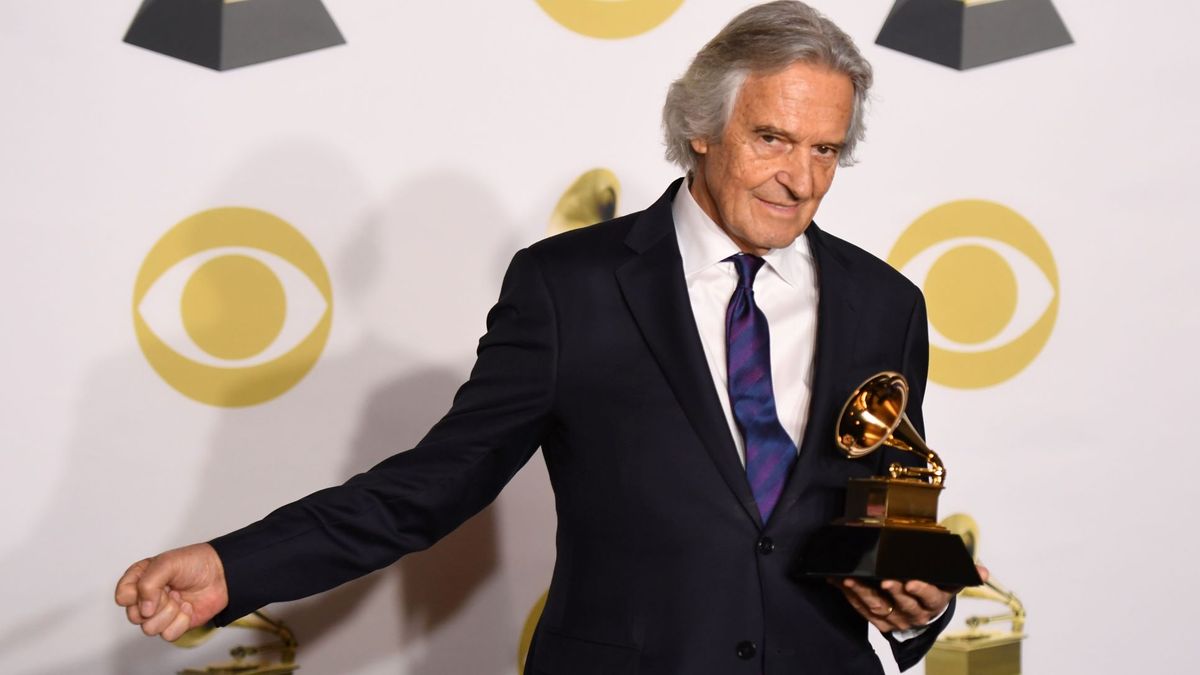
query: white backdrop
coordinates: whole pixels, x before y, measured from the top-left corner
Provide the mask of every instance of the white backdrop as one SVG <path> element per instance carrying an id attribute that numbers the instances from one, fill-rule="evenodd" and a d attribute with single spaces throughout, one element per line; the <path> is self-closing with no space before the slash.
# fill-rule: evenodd
<path id="1" fill-rule="evenodd" d="M 6 95 L 0 114 L 0 288 L 4 288 L 0 423 L 0 673 L 164 673 L 217 660 L 241 637 L 224 634 L 193 652 L 143 638 L 111 603 L 114 579 L 135 558 L 225 532 L 412 444 L 444 409 L 466 372 L 506 262 L 516 248 L 542 237 L 559 194 L 584 170 L 607 166 L 622 180 L 621 213 L 643 208 L 677 175 L 662 158 L 658 119 L 663 93 L 699 46 L 748 3 L 689 0 L 661 26 L 633 38 L 603 41 L 566 30 L 531 0 L 437 3 L 325 0 L 349 44 L 221 74 L 121 43 L 138 1 L 4 0 L 0 7 L 0 70 Z M 969 511 L 983 527 L 982 559 L 1028 606 L 1025 673 L 1193 673 L 1199 656 L 1190 629 L 1200 595 L 1187 575 L 1197 554 L 1192 483 L 1199 470 L 1190 432 L 1197 307 L 1196 231 L 1190 203 L 1200 163 L 1195 45 L 1200 9 L 1184 0 L 1155 3 L 1056 1 L 1077 44 L 962 73 L 873 45 L 890 0 L 815 3 L 854 36 L 878 72 L 862 163 L 840 173 L 817 221 L 883 257 L 917 216 L 945 202 L 976 197 L 1001 203 L 1027 217 L 1048 243 L 1058 268 L 1060 305 L 1052 336 L 1037 358 L 1012 379 L 977 390 L 931 384 L 925 409 L 930 441 L 951 470 L 941 512 Z M 319 361 L 300 383 L 273 401 L 242 408 L 215 407 L 184 397 L 155 372 L 138 346 L 131 314 L 135 279 L 150 248 L 179 221 L 221 205 L 253 207 L 283 218 L 312 242 L 332 278 L 333 331 Z M 327 595 L 274 608 L 299 634 L 303 673 L 499 674 L 516 673 L 516 645 L 528 611 L 549 581 L 555 519 L 539 455 L 491 507 L 438 547 Z"/>

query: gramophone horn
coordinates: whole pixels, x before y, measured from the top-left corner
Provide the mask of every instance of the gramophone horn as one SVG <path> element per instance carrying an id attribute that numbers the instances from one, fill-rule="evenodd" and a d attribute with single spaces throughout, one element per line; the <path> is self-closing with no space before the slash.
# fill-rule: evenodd
<path id="1" fill-rule="evenodd" d="M 581 228 L 615 218 L 620 192 L 620 182 L 612 171 L 602 168 L 596 168 L 581 174 L 564 193 L 555 207 L 550 220 L 550 229 L 552 233 L 559 233 Z"/>
<path id="2" fill-rule="evenodd" d="M 874 376 L 855 389 L 841 411 L 837 433 L 837 444 L 851 459 L 866 456 L 886 444 L 902 421 L 908 395 L 908 386 L 903 376 L 894 372 L 883 372 Z"/>
<path id="3" fill-rule="evenodd" d="M 945 469 L 939 457 L 928 447 L 905 413 L 908 397 L 908 384 L 901 373 L 886 371 L 873 376 L 854 390 L 840 413 L 836 437 L 837 446 L 850 458 L 855 459 L 871 454 L 883 445 L 919 455 L 929 464 L 928 468 L 917 468 L 893 464 L 890 470 L 893 477 L 918 478 L 929 477 L 934 485 L 940 485 L 944 481 Z"/>
<path id="4" fill-rule="evenodd" d="M 974 519 L 968 514 L 957 513 L 946 517 L 940 524 L 951 532 L 961 537 L 968 551 L 974 560 L 978 561 L 979 527 Z"/>

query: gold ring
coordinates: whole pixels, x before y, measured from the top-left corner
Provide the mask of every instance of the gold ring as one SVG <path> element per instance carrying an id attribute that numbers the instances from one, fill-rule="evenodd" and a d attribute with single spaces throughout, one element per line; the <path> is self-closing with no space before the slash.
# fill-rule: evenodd
<path id="1" fill-rule="evenodd" d="M 888 611 L 882 616 L 886 617 L 891 615 L 890 614 L 894 611 L 894 607 L 893 605 L 889 605 Z"/>

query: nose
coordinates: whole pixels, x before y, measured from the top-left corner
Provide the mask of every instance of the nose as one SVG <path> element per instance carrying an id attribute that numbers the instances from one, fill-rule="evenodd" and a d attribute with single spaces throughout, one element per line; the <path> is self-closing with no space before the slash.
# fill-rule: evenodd
<path id="1" fill-rule="evenodd" d="M 788 154 L 784 164 L 776 174 L 776 179 L 788 192 L 790 197 L 797 202 L 805 201 L 813 197 L 815 193 L 813 158 L 806 152 L 793 152 Z"/>

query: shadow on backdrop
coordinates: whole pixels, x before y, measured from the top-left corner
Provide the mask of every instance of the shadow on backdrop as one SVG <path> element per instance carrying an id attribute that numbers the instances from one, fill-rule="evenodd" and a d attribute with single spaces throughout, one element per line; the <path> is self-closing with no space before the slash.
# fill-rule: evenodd
<path id="1" fill-rule="evenodd" d="M 52 667 L 30 673 L 94 672 L 159 674 L 227 659 L 228 644 L 255 644 L 251 633 L 233 630 L 194 650 L 180 650 L 141 635 L 111 602 L 112 584 L 128 564 L 144 554 L 147 537 L 170 547 L 208 538 L 255 519 L 281 503 L 328 485 L 331 469 L 347 477 L 416 442 L 449 406 L 455 388 L 466 378 L 486 311 L 497 295 L 502 272 L 521 239 L 485 187 L 465 175 L 432 174 L 403 186 L 383 205 L 346 218 L 347 206 L 369 203 L 361 178 L 337 153 L 308 143 L 272 146 L 229 174 L 228 184 L 212 193 L 209 206 L 244 204 L 280 214 L 305 213 L 301 231 L 343 222 L 354 231 L 344 252 L 322 254 L 335 281 L 334 337 L 321 360 L 296 387 L 267 404 L 243 409 L 197 409 L 158 379 L 136 348 L 131 327 L 128 349 L 98 361 L 82 381 L 57 497 L 17 551 L 75 551 L 54 564 L 68 602 L 50 606 L 0 635 L 0 643 L 34 650 L 57 643 L 55 628 L 109 634 L 117 622 L 126 633 L 90 653 L 65 651 Z M 388 569 L 305 601 L 274 610 L 294 629 L 300 642 L 299 662 L 309 672 L 351 672 L 375 664 L 393 664 L 411 674 L 511 672 L 520 626 L 514 621 L 508 584 L 499 579 L 498 508 L 491 506 L 434 547 Z M 160 477 L 185 470 L 183 494 L 194 495 L 191 505 L 166 504 L 165 512 L 183 514 L 162 536 L 148 509 L 177 492 Z M 171 465 L 171 443 L 178 438 L 207 438 L 208 454 L 194 464 Z M 0 559 L 0 571 L 11 578 L 26 578 L 44 564 L 21 553 Z M 130 498 L 98 477 L 121 473 L 160 484 Z M 399 310 L 425 317 L 439 303 L 438 322 L 413 322 L 409 343 L 400 344 L 396 331 L 408 325 Z M 419 344 L 443 344 L 450 340 L 453 357 L 438 359 L 420 353 Z M 432 250 L 453 252 L 449 273 L 444 256 L 425 255 Z M 404 259 L 402 267 L 384 260 Z"/>

